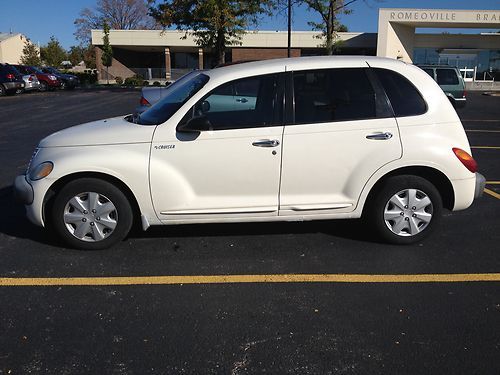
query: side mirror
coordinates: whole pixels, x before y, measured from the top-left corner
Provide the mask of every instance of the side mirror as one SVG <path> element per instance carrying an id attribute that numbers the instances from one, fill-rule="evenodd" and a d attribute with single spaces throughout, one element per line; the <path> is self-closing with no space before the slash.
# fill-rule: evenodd
<path id="1" fill-rule="evenodd" d="M 199 117 L 195 117 L 184 123 L 179 124 L 176 129 L 179 132 L 199 132 L 211 130 L 212 127 L 210 122 L 206 116 L 197 116 Z"/>

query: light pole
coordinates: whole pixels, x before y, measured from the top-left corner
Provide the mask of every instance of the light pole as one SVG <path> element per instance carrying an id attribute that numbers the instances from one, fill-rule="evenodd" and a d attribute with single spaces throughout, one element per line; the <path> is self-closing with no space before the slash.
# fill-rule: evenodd
<path id="1" fill-rule="evenodd" d="M 291 0 L 288 0 L 288 41 L 287 56 L 290 57 L 291 57 Z"/>

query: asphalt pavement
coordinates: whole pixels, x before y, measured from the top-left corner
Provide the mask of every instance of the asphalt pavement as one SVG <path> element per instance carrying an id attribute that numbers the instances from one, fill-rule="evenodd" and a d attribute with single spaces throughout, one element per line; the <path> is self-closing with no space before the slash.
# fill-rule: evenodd
<path id="1" fill-rule="evenodd" d="M 431 238 L 412 246 L 395 246 L 374 242 L 357 221 L 327 221 L 323 222 L 189 225 L 152 228 L 146 232 L 136 232 L 111 250 L 88 252 L 67 249 L 43 229 L 32 226 L 25 217 L 23 207 L 14 202 L 11 185 L 15 176 L 23 171 L 38 141 L 52 132 L 84 122 L 130 113 L 138 103 L 140 92 L 132 90 L 81 91 L 53 92 L 0 98 L 0 282 L 0 357 L 0 374 L 403 374 L 500 374 L 500 278 L 487 279 L 500 273 L 500 162 L 500 98 L 470 92 L 466 108 L 458 110 L 481 170 L 488 180 L 487 193 L 468 210 L 445 214 L 441 226 Z M 313 275 L 315 280 L 293 280 L 294 275 Z M 6 280 L 23 280 L 27 285 L 7 285 Z M 420 274 L 435 281 L 417 279 Z"/>

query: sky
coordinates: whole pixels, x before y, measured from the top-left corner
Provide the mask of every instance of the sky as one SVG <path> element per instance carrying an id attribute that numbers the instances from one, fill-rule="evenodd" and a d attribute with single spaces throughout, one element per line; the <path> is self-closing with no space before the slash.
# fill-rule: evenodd
<path id="1" fill-rule="evenodd" d="M 78 16 L 80 11 L 86 7 L 93 8 L 97 0 L 24 0 L 18 1 L 0 0 L 0 7 L 2 15 L 0 19 L 0 32 L 7 32 L 22 33 L 36 43 L 45 44 L 53 34 L 66 49 L 78 43 L 73 34 L 75 30 L 74 21 Z M 341 21 L 347 26 L 349 31 L 358 32 L 377 32 L 378 12 L 379 8 L 415 8 L 450 9 L 500 10 L 500 0 L 398 0 L 357 0 L 348 8 L 352 10 L 352 14 L 342 16 Z M 293 30 L 311 30 L 308 21 L 318 21 L 317 15 L 303 7 L 295 7 L 293 14 Z M 286 12 L 275 16 L 263 18 L 258 27 L 259 30 L 286 30 Z M 459 32 L 484 32 L 488 30 L 459 30 Z M 448 30 L 453 33 L 458 31 Z M 439 32 L 444 30 L 433 30 Z"/>

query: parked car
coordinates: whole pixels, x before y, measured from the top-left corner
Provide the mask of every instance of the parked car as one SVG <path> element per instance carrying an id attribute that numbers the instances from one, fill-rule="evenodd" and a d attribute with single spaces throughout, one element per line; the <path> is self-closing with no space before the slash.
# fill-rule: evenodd
<path id="1" fill-rule="evenodd" d="M 24 82 L 20 73 L 12 66 L 8 64 L 0 64 L 0 96 L 11 95 L 15 94 L 17 90 L 22 90 L 25 86 Z"/>
<path id="2" fill-rule="evenodd" d="M 25 84 L 25 85 L 24 89 L 19 89 L 18 92 L 28 92 L 32 91 L 39 90 L 41 85 L 37 78 L 35 74 L 23 74 L 22 77 Z M 18 65 L 13 65 L 20 73 L 24 70 L 22 66 Z"/>
<path id="3" fill-rule="evenodd" d="M 445 93 L 455 108 L 463 108 L 466 104 L 466 92 L 465 83 L 458 68 L 449 66 L 425 65 L 417 65 L 423 70 L 431 76 L 435 80 Z"/>
<path id="4" fill-rule="evenodd" d="M 171 87 L 161 101 L 137 117 L 129 115 L 88 123 L 54 133 L 41 141 L 35 151 L 25 174 L 15 178 L 15 192 L 25 205 L 29 219 L 41 227 L 49 224 L 69 246 L 84 249 L 100 249 L 108 247 L 125 238 L 135 220 L 141 221 L 144 231 L 151 225 L 193 223 L 320 220 L 363 217 L 380 238 L 390 243 L 407 244 L 423 240 L 439 223 L 443 208 L 455 211 L 466 209 L 484 191 L 485 178 L 478 173 L 464 129 L 456 112 L 438 85 L 419 68 L 396 60 L 357 56 L 329 56 L 261 61 L 196 72 Z M 217 99 L 221 92 L 234 93 L 238 87 L 246 87 L 245 96 L 253 99 L 240 107 Z"/>
<path id="5" fill-rule="evenodd" d="M 38 68 L 45 73 L 54 75 L 55 76 L 61 81 L 61 88 L 64 89 L 72 90 L 73 89 L 80 84 L 78 77 L 75 75 L 60 72 L 60 71 L 53 67 L 41 67 L 43 68 Z"/>
<path id="6" fill-rule="evenodd" d="M 18 65 L 19 69 L 21 70 L 22 74 L 34 74 L 40 82 L 40 86 L 39 90 L 42 91 L 53 90 L 57 88 L 61 87 L 62 83 L 55 75 L 45 73 L 36 67 L 30 66 Z"/>

